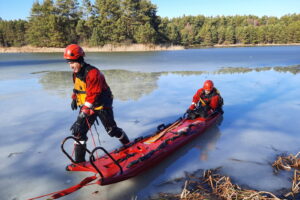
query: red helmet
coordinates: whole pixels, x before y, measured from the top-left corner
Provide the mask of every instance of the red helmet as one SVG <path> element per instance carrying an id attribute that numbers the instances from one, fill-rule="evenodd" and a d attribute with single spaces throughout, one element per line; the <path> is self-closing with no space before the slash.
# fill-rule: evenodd
<path id="1" fill-rule="evenodd" d="M 85 56 L 85 52 L 83 50 L 79 45 L 75 44 L 72 44 L 67 46 L 64 52 L 64 58 L 68 60 L 77 60 L 81 57 L 84 57 Z"/>
<path id="2" fill-rule="evenodd" d="M 214 85 L 212 81 L 211 80 L 207 80 L 204 82 L 203 89 L 205 90 L 212 91 L 214 87 Z"/>

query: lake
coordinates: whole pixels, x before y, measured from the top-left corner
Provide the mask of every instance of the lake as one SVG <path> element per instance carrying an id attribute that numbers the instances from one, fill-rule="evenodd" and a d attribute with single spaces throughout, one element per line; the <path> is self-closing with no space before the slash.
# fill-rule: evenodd
<path id="1" fill-rule="evenodd" d="M 93 199 L 97 200 L 144 199 L 159 192 L 181 192 L 181 186 L 173 183 L 176 178 L 184 177 L 186 173 L 192 173 L 200 169 L 210 169 L 220 167 L 222 173 L 233 178 L 234 182 L 254 189 L 275 192 L 283 188 L 290 188 L 291 184 L 288 179 L 292 174 L 284 173 L 275 176 L 269 163 L 273 162 L 278 154 L 285 152 L 295 154 L 300 151 L 299 124 L 300 112 L 300 46 L 278 46 L 274 47 L 254 47 L 194 49 L 175 51 L 115 53 L 87 53 L 86 61 L 96 66 L 103 71 L 114 95 L 114 108 L 115 118 L 119 126 L 125 130 L 131 139 L 153 133 L 159 124 L 172 122 L 182 116 L 191 103 L 193 95 L 207 79 L 212 79 L 224 98 L 224 112 L 223 120 L 192 142 L 179 150 L 154 168 L 134 178 L 118 183 L 106 186 L 91 185 L 62 199 Z M 10 53 L 0 55 L 1 112 L 0 117 L 0 157 L 2 161 L 0 165 L 0 198 L 11 200 L 26 199 L 66 188 L 78 183 L 84 178 L 92 174 L 86 173 L 66 172 L 65 167 L 69 162 L 60 149 L 61 141 L 70 134 L 69 128 L 76 118 L 77 112 L 71 110 L 72 75 L 68 65 L 58 53 Z M 120 146 L 118 139 L 108 137 L 101 124 L 98 128 L 101 145 L 111 151 Z M 88 146 L 92 148 L 92 143 L 89 139 Z"/>

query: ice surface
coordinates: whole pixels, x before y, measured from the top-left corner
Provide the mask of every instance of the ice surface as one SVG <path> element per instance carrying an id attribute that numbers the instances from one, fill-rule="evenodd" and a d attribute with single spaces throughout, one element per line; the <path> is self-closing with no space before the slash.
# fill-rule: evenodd
<path id="1" fill-rule="evenodd" d="M 139 176 L 123 182 L 107 186 L 89 186 L 63 199 L 130 199 L 136 196 L 141 200 L 156 192 L 178 192 L 180 187 L 169 186 L 162 183 L 184 176 L 186 172 L 191 173 L 200 169 L 208 169 L 222 166 L 222 172 L 232 177 L 237 183 L 257 189 L 275 191 L 284 187 L 288 188 L 290 184 L 286 176 L 274 176 L 269 163 L 274 161 L 276 154 L 283 152 L 295 153 L 299 152 L 300 108 L 300 79 L 297 67 L 287 68 L 283 71 L 275 68 L 267 68 L 263 70 L 248 69 L 243 72 L 238 69 L 231 68 L 231 72 L 219 71 L 218 67 L 214 70 L 185 71 L 185 67 L 176 67 L 176 73 L 169 69 L 162 73 L 155 70 L 145 70 L 140 66 L 140 70 L 123 69 L 117 70 L 113 68 L 103 70 L 115 97 L 114 104 L 115 117 L 118 125 L 124 129 L 131 139 L 154 132 L 157 125 L 174 121 L 183 114 L 191 102 L 192 97 L 196 90 L 201 87 L 204 80 L 212 79 L 224 98 L 225 103 L 224 108 L 225 114 L 221 124 L 210 129 L 203 135 L 181 149 L 154 168 Z M 70 97 L 72 89 L 71 73 L 67 64 L 56 60 L 56 53 L 54 56 L 30 57 L 22 59 L 35 60 L 51 60 L 47 62 L 20 65 L 21 60 L 6 67 L 2 57 L 0 71 L 1 101 L 0 108 L 0 159 L 0 193 L 1 199 L 15 200 L 33 197 L 59 190 L 76 184 L 91 173 L 76 173 L 65 172 L 64 168 L 69 162 L 60 150 L 60 144 L 63 138 L 69 135 L 69 128 L 78 114 L 70 109 Z M 120 146 L 119 140 L 108 137 L 101 124 L 98 128 L 102 145 L 109 150 Z M 12 62 L 12 58 L 7 58 L 6 63 Z M 88 146 L 92 149 L 92 144 L 90 140 Z M 162 65 L 167 65 L 165 60 Z"/>

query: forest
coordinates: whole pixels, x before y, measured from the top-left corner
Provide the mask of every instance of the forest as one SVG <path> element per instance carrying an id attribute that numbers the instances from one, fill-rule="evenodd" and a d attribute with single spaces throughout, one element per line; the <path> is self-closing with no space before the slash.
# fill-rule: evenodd
<path id="1" fill-rule="evenodd" d="M 205 16 L 201 15 L 193 16 L 185 16 L 173 18 L 161 17 L 157 15 L 157 6 L 153 4 L 150 0 L 97 0 L 93 3 L 89 0 L 83 0 L 79 2 L 76 0 L 45 0 L 41 2 L 37 0 L 32 4 L 30 15 L 27 20 L 4 20 L 0 18 L 0 46 L 5 47 L 18 47 L 28 45 L 38 47 L 64 47 L 71 43 L 75 43 L 85 46 L 102 46 L 106 44 L 166 44 L 181 45 L 187 47 L 240 44 L 244 45 L 255 44 L 283 44 L 300 43 L 300 14 L 288 14 L 282 17 L 266 16 L 259 17 L 252 15 L 242 16 L 238 15 L 232 16 Z"/>

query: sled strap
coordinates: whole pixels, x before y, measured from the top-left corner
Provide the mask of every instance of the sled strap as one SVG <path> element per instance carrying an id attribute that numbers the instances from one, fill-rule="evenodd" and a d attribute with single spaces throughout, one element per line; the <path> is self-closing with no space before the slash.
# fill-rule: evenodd
<path id="1" fill-rule="evenodd" d="M 82 180 L 79 184 L 72 186 L 69 188 L 59 191 L 51 193 L 37 197 L 31 198 L 27 200 L 33 200 L 48 196 L 52 195 L 51 196 L 49 199 L 57 199 L 61 197 L 65 196 L 74 192 L 87 185 L 91 182 L 98 178 L 96 176 L 96 175 L 89 177 L 88 177 Z"/>

